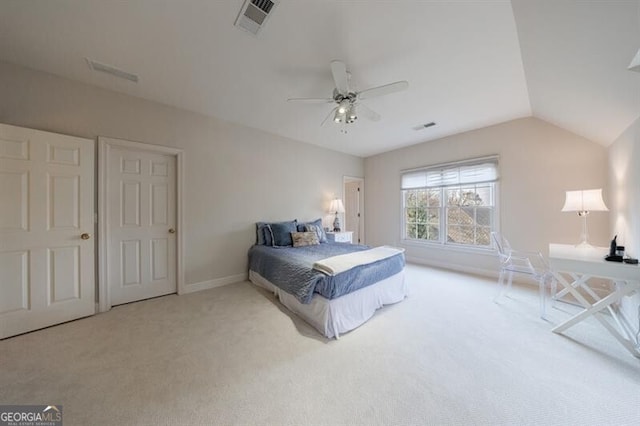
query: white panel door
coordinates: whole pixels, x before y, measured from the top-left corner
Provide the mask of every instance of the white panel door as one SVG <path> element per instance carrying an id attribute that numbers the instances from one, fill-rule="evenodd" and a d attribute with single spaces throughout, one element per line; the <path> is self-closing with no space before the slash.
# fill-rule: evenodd
<path id="1" fill-rule="evenodd" d="M 174 156 L 147 151 L 115 147 L 111 147 L 109 151 L 107 188 L 108 206 L 107 210 L 108 218 L 107 277 L 112 305 L 116 305 L 159 296 L 176 292 L 176 162 Z"/>
<path id="2" fill-rule="evenodd" d="M 93 236 L 94 224 L 94 200 L 95 142 L 90 140 L 0 124 L 0 338 L 7 337 L 90 315 L 95 314 L 95 245 Z"/>
<path id="3" fill-rule="evenodd" d="M 364 244 L 364 240 L 362 230 L 363 226 L 362 207 L 363 206 L 362 199 L 361 181 L 349 181 L 344 183 L 345 213 L 345 230 L 353 232 L 353 243 L 360 244 Z"/>

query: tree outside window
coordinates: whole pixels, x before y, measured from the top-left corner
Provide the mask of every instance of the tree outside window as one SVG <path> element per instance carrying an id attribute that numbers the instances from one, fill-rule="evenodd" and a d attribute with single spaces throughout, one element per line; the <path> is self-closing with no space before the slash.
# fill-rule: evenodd
<path id="1" fill-rule="evenodd" d="M 419 186 L 414 189 L 408 188 L 403 190 L 403 234 L 404 239 L 433 243 L 479 247 L 491 247 L 490 233 L 494 230 L 496 221 L 496 183 L 497 173 L 487 174 L 482 166 L 495 169 L 498 161 L 487 166 L 474 164 L 467 168 L 458 165 L 454 168 L 439 168 L 436 175 L 431 169 L 425 169 L 424 176 L 412 171 L 408 178 L 403 177 L 403 186 Z M 446 184 L 453 181 L 457 183 L 461 180 L 467 180 L 464 185 Z M 485 182 L 487 176 L 496 178 Z M 475 178 L 479 183 L 467 182 Z M 437 179 L 442 175 L 447 179 Z"/>

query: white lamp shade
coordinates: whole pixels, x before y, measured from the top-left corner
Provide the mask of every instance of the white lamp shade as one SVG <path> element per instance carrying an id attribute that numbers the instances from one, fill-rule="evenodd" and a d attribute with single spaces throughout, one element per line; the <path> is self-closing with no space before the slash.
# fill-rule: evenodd
<path id="1" fill-rule="evenodd" d="M 562 209 L 563 212 L 602 211 L 609 211 L 603 200 L 602 195 L 602 189 L 594 189 L 590 190 L 566 191 L 566 196 L 565 203 Z"/>
<path id="2" fill-rule="evenodd" d="M 331 214 L 340 213 L 344 213 L 345 211 L 344 206 L 341 199 L 335 199 L 331 201 L 329 210 Z"/>
<path id="3" fill-rule="evenodd" d="M 628 68 L 629 70 L 633 71 L 640 72 L 640 48 L 631 62 Z"/>

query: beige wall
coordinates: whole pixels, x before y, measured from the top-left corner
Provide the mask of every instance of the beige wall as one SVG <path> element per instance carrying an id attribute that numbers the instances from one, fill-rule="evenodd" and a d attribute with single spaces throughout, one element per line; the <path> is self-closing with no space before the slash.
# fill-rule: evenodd
<path id="1" fill-rule="evenodd" d="M 640 258 L 640 117 L 609 147 L 609 191 L 611 195 L 611 202 L 609 206 L 611 210 L 610 221 L 612 235 L 618 234 L 617 244 L 625 246 L 626 254 L 636 258 Z M 637 325 L 639 318 L 640 294 L 636 294 L 630 297 L 625 297 L 622 302 L 623 310 L 633 326 Z"/>
<path id="2" fill-rule="evenodd" d="M 316 147 L 186 111 L 74 82 L 51 75 L 0 62 L 0 122 L 14 125 L 95 139 L 98 135 L 181 148 L 185 151 L 185 255 L 186 284 L 192 284 L 247 273 L 247 251 L 255 239 L 254 222 L 261 220 L 311 220 L 325 215 L 330 199 L 342 195 L 343 175 L 363 176 L 363 159 Z"/>
<path id="3" fill-rule="evenodd" d="M 578 242 L 582 224 L 574 213 L 561 213 L 566 190 L 600 188 L 607 188 L 607 151 L 604 147 L 538 119 L 525 118 L 385 153 L 365 159 L 366 190 L 365 195 L 367 239 L 369 244 L 393 244 L 405 246 L 408 260 L 485 274 L 495 274 L 497 263 L 494 252 L 476 253 L 405 244 L 401 240 L 401 213 L 400 172 L 405 169 L 496 154 L 500 157 L 499 164 L 501 176 L 499 185 L 500 229 L 516 249 L 540 251 L 546 255 L 549 242 L 573 244 Z M 592 213 L 589 218 L 590 242 L 598 245 L 607 244 L 609 239 L 608 218 L 607 213 Z M 608 196 L 606 189 L 604 195 L 606 203 Z"/>
<path id="4" fill-rule="evenodd" d="M 629 255 L 636 257 L 640 257 L 640 166 L 640 117 L 609 147 L 609 190 L 611 202 L 609 206 L 611 210 L 610 221 L 612 235 L 618 234 L 618 245 L 624 245 Z"/>

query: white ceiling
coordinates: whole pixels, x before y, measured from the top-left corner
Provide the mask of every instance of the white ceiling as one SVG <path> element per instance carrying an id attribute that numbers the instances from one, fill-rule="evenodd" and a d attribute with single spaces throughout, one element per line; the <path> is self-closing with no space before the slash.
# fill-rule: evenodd
<path id="1" fill-rule="evenodd" d="M 628 71 L 627 67 L 640 47 L 640 0 L 608 0 L 604 1 L 570 0 L 513 0 L 513 6 L 517 24 L 533 115 L 604 145 L 609 145 L 635 120 L 640 117 L 640 73 Z"/>
<path id="2" fill-rule="evenodd" d="M 537 116 L 600 143 L 609 144 L 640 116 L 640 74 L 625 70 L 640 45 L 640 0 L 513 0 L 507 0 L 439 1 L 392 0 L 386 1 L 280 0 L 257 39 L 233 25 L 244 0 L 134 0 L 130 1 L 78 0 L 22 1 L 0 0 L 0 59 L 106 88 L 246 125 L 283 136 L 363 157 L 520 117 Z M 302 105 L 285 102 L 288 97 L 331 97 L 333 85 L 328 63 L 334 59 L 344 60 L 352 74 L 352 84 L 359 90 L 399 80 L 409 80 L 407 91 L 365 101 L 368 106 L 382 115 L 380 122 L 371 122 L 362 117 L 343 134 L 331 120 L 323 127 L 319 126 L 333 105 Z M 89 70 L 85 56 L 139 75 L 137 84 Z M 438 126 L 416 131 L 417 126 L 434 120 Z"/>

